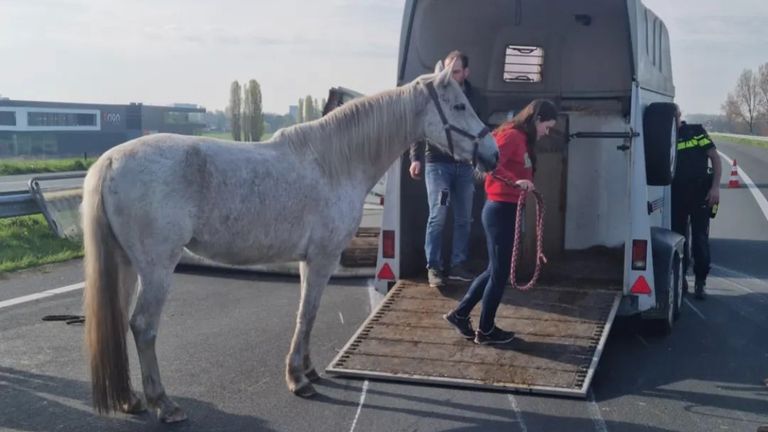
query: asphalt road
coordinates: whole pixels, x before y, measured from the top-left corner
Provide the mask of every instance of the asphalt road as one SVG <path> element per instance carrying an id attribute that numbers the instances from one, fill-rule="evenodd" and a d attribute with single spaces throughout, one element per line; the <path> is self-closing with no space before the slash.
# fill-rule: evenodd
<path id="1" fill-rule="evenodd" d="M 285 389 L 283 365 L 293 327 L 298 298 L 297 279 L 247 273 L 186 270 L 175 273 L 173 289 L 165 309 L 157 345 L 161 371 L 167 391 L 188 412 L 189 421 L 172 427 L 157 424 L 151 415 L 98 417 L 89 408 L 89 382 L 82 352 L 82 326 L 40 321 L 48 314 L 80 314 L 81 289 L 30 302 L 0 308 L 0 430 L 27 431 L 134 431 L 157 430 L 212 431 L 479 431 L 755 431 L 760 424 L 768 424 L 768 388 L 761 383 L 768 375 L 768 219 L 748 188 L 723 189 L 721 209 L 711 228 L 714 271 L 708 282 L 710 297 L 705 301 L 688 300 L 672 336 L 664 338 L 635 331 L 632 319 L 619 322 L 610 336 L 588 400 L 581 400 L 325 377 L 317 387 L 320 396 L 308 401 L 293 396 Z M 312 351 L 317 369 L 324 369 L 368 314 L 374 300 L 365 280 L 334 280 L 326 290 L 312 341 Z M 0 302 L 82 281 L 81 262 L 75 261 L 0 278 Z M 768 150 L 717 143 L 721 151 L 748 173 L 764 198 L 768 195 Z M 133 380 L 138 385 L 138 374 L 134 365 Z M 138 362 L 132 350 L 132 366 Z"/>
<path id="2" fill-rule="evenodd" d="M 0 177 L 0 192 L 19 191 L 28 191 L 28 181 L 33 177 L 38 176 L 55 175 L 52 173 L 50 174 L 25 174 Z M 78 187 L 82 185 L 83 179 L 81 178 L 77 178 L 73 179 L 67 179 L 47 181 L 43 185 L 47 187 L 55 187 L 59 188 L 66 187 Z M 56 175 L 65 174 L 76 174 L 81 172 L 64 172 L 60 173 L 55 173 Z"/>

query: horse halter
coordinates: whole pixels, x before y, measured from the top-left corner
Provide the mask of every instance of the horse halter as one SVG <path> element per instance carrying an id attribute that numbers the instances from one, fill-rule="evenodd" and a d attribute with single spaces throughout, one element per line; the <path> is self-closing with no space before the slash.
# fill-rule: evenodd
<path id="1" fill-rule="evenodd" d="M 486 125 L 476 136 L 454 125 L 449 123 L 440 103 L 439 97 L 432 81 L 426 82 L 426 87 L 429 93 L 430 97 L 436 108 L 441 120 L 446 136 L 449 149 L 451 155 L 455 160 L 454 152 L 454 148 L 451 131 L 467 138 L 473 141 L 473 146 L 472 165 L 476 166 L 477 162 L 479 143 L 480 140 L 490 133 L 490 130 Z"/>

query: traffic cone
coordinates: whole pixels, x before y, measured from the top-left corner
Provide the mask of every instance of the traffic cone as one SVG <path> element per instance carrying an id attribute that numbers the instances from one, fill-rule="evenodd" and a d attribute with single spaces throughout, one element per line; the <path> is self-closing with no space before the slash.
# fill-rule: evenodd
<path id="1" fill-rule="evenodd" d="M 737 163 L 734 159 L 731 172 L 728 185 L 729 188 L 739 188 L 740 184 L 738 174 Z"/>

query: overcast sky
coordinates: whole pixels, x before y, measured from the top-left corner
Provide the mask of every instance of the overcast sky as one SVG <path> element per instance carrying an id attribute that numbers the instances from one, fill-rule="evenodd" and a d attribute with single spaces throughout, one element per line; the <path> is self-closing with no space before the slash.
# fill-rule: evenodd
<path id="1" fill-rule="evenodd" d="M 229 84 L 236 79 L 242 82 L 254 77 L 261 83 L 265 111 L 284 113 L 300 97 L 309 93 L 320 100 L 331 86 L 343 85 L 369 94 L 395 85 L 398 43 L 404 0 L 71 0 L 0 0 L 0 94 L 14 99 L 108 103 L 144 102 L 148 104 L 195 103 L 212 110 L 227 106 Z M 646 4 L 663 18 L 670 31 L 677 98 L 685 112 L 715 113 L 741 71 L 768 62 L 768 0 L 644 0 Z"/>

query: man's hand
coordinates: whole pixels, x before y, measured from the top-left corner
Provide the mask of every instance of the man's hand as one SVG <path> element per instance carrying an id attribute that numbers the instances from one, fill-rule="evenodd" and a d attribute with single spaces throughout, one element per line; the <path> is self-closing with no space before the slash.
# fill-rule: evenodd
<path id="1" fill-rule="evenodd" d="M 514 183 L 523 190 L 526 191 L 532 191 L 536 190 L 534 185 L 531 181 L 523 179 L 524 180 L 519 180 Z"/>
<path id="2" fill-rule="evenodd" d="M 417 161 L 411 163 L 409 170 L 410 176 L 414 179 L 419 180 L 417 179 L 421 179 L 421 163 Z"/>
<path id="3" fill-rule="evenodd" d="M 713 207 L 714 205 L 719 204 L 719 185 L 715 185 L 710 188 L 706 198 L 709 207 Z"/>

